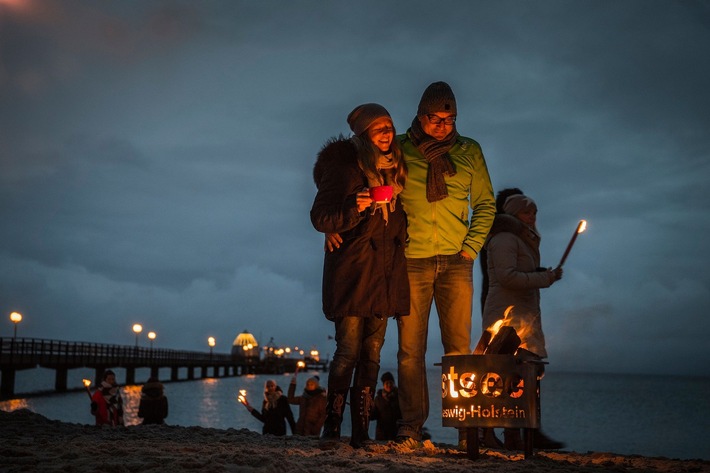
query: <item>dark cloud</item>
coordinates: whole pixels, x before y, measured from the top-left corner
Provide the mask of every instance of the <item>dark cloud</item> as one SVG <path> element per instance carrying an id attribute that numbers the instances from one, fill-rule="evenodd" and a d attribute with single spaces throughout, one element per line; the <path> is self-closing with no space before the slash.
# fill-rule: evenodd
<path id="1" fill-rule="evenodd" d="M 158 333 L 158 346 L 204 350 L 207 336 L 216 334 L 225 351 L 238 332 L 248 328 L 263 341 L 317 346 L 332 354 L 331 325 L 319 312 L 323 238 L 310 225 L 308 214 L 315 191 L 311 175 L 315 154 L 329 137 L 350 133 L 344 118 L 357 103 L 377 101 L 388 107 L 400 132 L 409 127 L 423 88 L 435 79 L 449 81 L 459 102 L 458 131 L 481 142 L 495 188 L 521 187 L 538 202 L 544 264 L 556 265 L 579 219 L 590 221 L 566 263 L 564 280 L 543 292 L 543 318 L 554 369 L 651 372 L 653 362 L 666 373 L 709 374 L 697 347 L 704 344 L 698 316 L 710 300 L 706 244 L 708 200 L 703 192 L 710 174 L 708 28 L 708 6 L 703 2 L 642 1 L 518 2 L 417 2 L 299 2 L 295 3 L 126 1 L 116 3 L 28 1 L 20 6 L 0 2 L 0 255 L 0 312 L 24 312 L 20 336 L 132 344 L 135 321 Z M 395 366 L 396 329 L 392 323 L 383 352 L 383 365 Z M 430 336 L 430 361 L 442 353 L 435 321 Z M 480 335 L 478 307 L 474 308 L 474 340 Z"/>

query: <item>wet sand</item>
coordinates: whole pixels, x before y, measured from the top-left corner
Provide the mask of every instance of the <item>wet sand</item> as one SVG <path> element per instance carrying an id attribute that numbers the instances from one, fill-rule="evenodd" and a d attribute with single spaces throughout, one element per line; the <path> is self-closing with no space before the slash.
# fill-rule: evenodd
<path id="1" fill-rule="evenodd" d="M 424 448 L 413 450 L 390 444 L 377 444 L 356 450 L 344 443 L 335 450 L 320 450 L 316 438 L 266 436 L 244 429 L 214 429 L 197 427 L 161 426 L 136 426 L 115 428 L 65 423 L 51 420 L 25 409 L 11 412 L 0 411 L 0 472 L 165 472 L 178 473 L 199 471 L 222 472 L 385 472 L 390 473 L 411 472 L 461 473 L 470 471 L 543 473 L 556 472 L 710 472 L 710 461 L 642 457 L 599 452 L 584 453 L 537 451 L 533 457 L 526 460 L 524 454 L 482 449 L 480 459 L 473 461 L 450 445 L 425 442 Z"/>

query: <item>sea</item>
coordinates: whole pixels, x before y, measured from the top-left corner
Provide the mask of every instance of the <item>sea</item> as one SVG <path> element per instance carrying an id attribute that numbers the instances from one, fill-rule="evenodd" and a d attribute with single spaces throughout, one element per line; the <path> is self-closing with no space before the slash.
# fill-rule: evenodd
<path id="1" fill-rule="evenodd" d="M 565 451 L 584 452 L 600 452 L 680 459 L 710 459 L 710 379 L 706 377 L 695 377 L 556 372 L 548 369 L 541 383 L 542 429 L 548 436 L 566 443 Z M 293 375 L 252 375 L 169 382 L 170 372 L 166 369 L 159 372 L 170 404 L 167 424 L 223 429 L 247 429 L 260 432 L 262 425 L 236 400 L 240 390 L 245 390 L 251 405 L 260 406 L 265 380 L 275 379 L 285 392 Z M 19 393 L 15 399 L 0 402 L 0 410 L 28 409 L 51 419 L 70 423 L 93 424 L 87 392 L 81 388 L 83 378 L 92 379 L 94 370 L 75 369 L 69 372 L 69 392 L 53 394 L 54 374 L 52 370 L 38 368 L 17 372 L 14 392 Z M 430 416 L 425 426 L 435 443 L 456 445 L 457 429 L 441 426 L 441 368 L 433 367 L 428 370 L 430 398 Z M 140 385 L 122 387 L 127 425 L 135 425 L 141 421 L 136 416 L 140 394 Z M 322 386 L 327 385 L 327 372 L 299 373 L 297 392 L 301 392 L 308 377 L 318 375 Z M 138 369 L 135 380 L 146 381 L 150 371 Z M 342 434 L 349 435 L 349 416 L 346 410 Z M 126 376 L 121 369 L 116 369 L 118 381 Z M 396 375 L 396 369 L 383 367 L 380 372 L 390 371 Z M 496 429 L 501 439 L 503 431 Z M 374 424 L 370 432 L 374 437 Z"/>

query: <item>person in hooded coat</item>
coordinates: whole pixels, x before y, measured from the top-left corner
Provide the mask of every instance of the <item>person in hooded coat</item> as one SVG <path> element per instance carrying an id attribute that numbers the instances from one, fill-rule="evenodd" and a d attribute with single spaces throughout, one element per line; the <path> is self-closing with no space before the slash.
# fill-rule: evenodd
<path id="1" fill-rule="evenodd" d="M 531 198 L 523 194 L 514 194 L 506 198 L 502 214 L 497 214 L 486 243 L 488 276 L 489 280 L 488 292 L 483 310 L 483 330 L 487 329 L 499 320 L 504 319 L 503 324 L 514 328 L 522 341 L 516 353 L 517 358 L 539 361 L 547 357 L 544 334 L 542 328 L 540 301 L 540 289 L 549 287 L 561 278 L 563 272 L 561 268 L 540 268 L 540 244 L 541 238 L 536 226 L 537 205 Z M 523 450 L 524 446 L 519 429 L 504 429 L 504 447 L 513 450 Z M 548 437 L 536 429 L 533 444 L 536 448 L 547 449 L 563 448 L 564 444 Z M 542 377 L 543 372 L 542 367 L 538 376 Z"/>
<path id="2" fill-rule="evenodd" d="M 287 397 L 290 404 L 299 406 L 299 415 L 296 424 L 295 434 L 305 436 L 319 436 L 325 420 L 326 410 L 326 391 L 319 384 L 319 380 L 315 377 L 311 377 L 306 381 L 306 385 L 302 394 L 298 396 L 295 394 L 297 382 L 295 374 L 290 383 Z"/>
<path id="3" fill-rule="evenodd" d="M 163 424 L 165 419 L 168 415 L 168 400 L 164 393 L 164 385 L 155 377 L 150 377 L 147 382 L 143 386 L 141 390 L 141 395 L 138 412 L 138 417 L 143 419 L 142 425 L 155 424 Z"/>
<path id="4" fill-rule="evenodd" d="M 335 325 L 336 349 L 329 369 L 326 419 L 321 437 L 321 447 L 328 448 L 336 445 L 340 438 L 343 409 L 351 384 L 352 447 L 358 447 L 368 440 L 369 415 L 380 366 L 380 353 L 384 340 L 388 317 L 406 316 L 409 312 L 409 286 L 404 248 L 407 237 L 407 221 L 399 197 L 406 181 L 406 169 L 401 151 L 394 139 L 395 131 L 389 112 L 380 104 L 368 103 L 356 107 L 346 119 L 354 135 L 350 138 L 340 137 L 329 140 L 318 154 L 313 173 L 317 191 L 310 214 L 312 224 L 318 232 L 340 235 L 340 245 L 325 253 L 322 294 L 324 315 Z M 393 187 L 390 201 L 373 202 L 367 189 L 384 185 Z"/>

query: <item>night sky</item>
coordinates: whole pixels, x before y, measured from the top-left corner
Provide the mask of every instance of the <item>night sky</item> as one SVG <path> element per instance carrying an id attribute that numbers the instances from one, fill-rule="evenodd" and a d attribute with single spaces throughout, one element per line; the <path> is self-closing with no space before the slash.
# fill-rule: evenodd
<path id="1" fill-rule="evenodd" d="M 216 352 L 228 352 L 237 333 L 248 329 L 263 343 L 319 349 L 324 356 L 333 355 L 333 327 L 321 312 L 323 237 L 312 228 L 308 214 L 316 191 L 311 175 L 316 153 L 328 138 L 349 132 L 345 117 L 360 102 L 379 102 L 389 109 L 399 132 L 408 129 L 425 86 L 440 79 L 451 84 L 458 101 L 458 132 L 481 143 L 495 190 L 518 186 L 537 202 L 543 265 L 556 266 L 580 218 L 589 222 L 566 261 L 564 279 L 542 292 L 543 321 L 551 363 L 548 370 L 710 375 L 706 345 L 710 299 L 709 255 L 710 93 L 710 2 L 689 0 L 489 1 L 110 1 L 0 0 L 0 337 L 12 336 L 11 311 L 24 314 L 17 336 L 133 345 L 132 324 L 143 323 L 142 347 L 148 330 L 157 332 L 156 347 L 207 351 L 207 336 L 217 337 Z M 382 355 L 382 366 L 396 367 L 396 325 L 391 322 Z M 436 313 L 431 318 L 428 364 L 432 367 L 442 353 Z M 473 311 L 473 345 L 481 334 L 479 303 Z M 480 295 L 480 268 L 475 265 L 476 303 Z"/>

